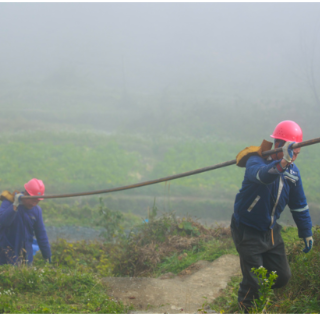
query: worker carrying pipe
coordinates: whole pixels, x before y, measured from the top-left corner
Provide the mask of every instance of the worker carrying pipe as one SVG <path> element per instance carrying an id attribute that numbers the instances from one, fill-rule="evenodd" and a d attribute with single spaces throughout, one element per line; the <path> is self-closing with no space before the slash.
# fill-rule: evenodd
<path id="1" fill-rule="evenodd" d="M 35 235 L 43 257 L 50 262 L 51 260 L 51 251 L 42 216 L 42 211 L 38 204 L 44 198 L 34 198 L 28 199 L 22 197 L 27 195 L 34 196 L 43 196 L 46 187 L 42 181 L 34 178 L 29 181 L 24 185 L 25 191 L 22 192 L 16 191 L 12 193 L 5 191 L 1 194 L 0 198 L 2 201 L 0 208 L 0 265 L 9 264 L 18 265 L 26 263 L 29 265 L 33 262 L 33 235 Z"/>
<path id="2" fill-rule="evenodd" d="M 240 263 L 243 277 L 238 293 L 238 303 L 245 313 L 249 312 L 254 300 L 259 298 L 259 287 L 257 279 L 250 269 L 262 266 L 270 272 L 275 271 L 278 276 L 273 288 L 279 288 L 285 286 L 291 277 L 291 273 L 285 251 L 284 243 L 281 236 L 281 226 L 276 222 L 287 204 L 290 209 L 294 220 L 298 228 L 299 237 L 303 239 L 305 244 L 304 253 L 310 252 L 313 244 L 312 231 L 312 223 L 306 198 L 303 187 L 299 170 L 294 162 L 300 153 L 300 148 L 292 149 L 295 142 L 303 142 L 303 132 L 297 123 L 288 120 L 279 123 L 271 136 L 274 140 L 274 148 L 282 148 L 282 152 L 277 152 L 265 159 L 261 157 L 262 152 L 271 149 L 272 143 L 264 141 L 260 147 L 249 147 L 239 153 L 237 157 L 237 165 L 246 168 L 241 188 L 235 198 L 234 211 L 231 221 L 231 228 L 233 240 L 240 257 Z"/>

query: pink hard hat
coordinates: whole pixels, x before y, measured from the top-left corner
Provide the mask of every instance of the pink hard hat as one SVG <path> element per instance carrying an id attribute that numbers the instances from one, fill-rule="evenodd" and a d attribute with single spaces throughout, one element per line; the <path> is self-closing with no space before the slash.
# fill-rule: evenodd
<path id="1" fill-rule="evenodd" d="M 302 130 L 298 124 L 296 122 L 288 120 L 286 120 L 279 123 L 274 130 L 273 134 L 269 136 L 275 139 L 280 139 L 285 141 L 302 142 L 303 140 L 303 134 Z"/>
<path id="2" fill-rule="evenodd" d="M 39 180 L 35 178 L 32 179 L 24 185 L 25 189 L 28 193 L 31 196 L 35 196 L 39 195 L 40 196 L 44 195 L 45 190 L 45 186 L 42 180 Z M 43 198 L 39 198 L 38 200 L 43 200 Z"/>

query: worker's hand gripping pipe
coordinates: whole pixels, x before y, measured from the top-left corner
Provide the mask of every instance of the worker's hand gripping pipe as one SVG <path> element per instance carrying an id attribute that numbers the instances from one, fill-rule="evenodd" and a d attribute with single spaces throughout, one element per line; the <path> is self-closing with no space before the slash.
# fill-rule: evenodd
<path id="1" fill-rule="evenodd" d="M 158 183 L 172 180 L 188 176 L 197 174 L 208 171 L 217 169 L 235 164 L 236 164 L 236 160 L 231 160 L 226 162 L 194 170 L 179 174 L 173 175 L 166 177 L 154 180 L 147 181 L 135 184 L 110 189 L 78 193 L 63 194 L 53 195 L 44 195 L 40 197 L 46 199 L 55 198 L 61 198 L 83 196 L 100 194 L 126 190 L 141 187 Z M 299 143 L 295 143 L 292 147 L 293 149 L 308 146 L 314 144 L 320 143 L 320 138 L 315 139 L 308 140 Z M 282 151 L 282 146 L 281 148 L 273 149 L 262 153 L 263 158 L 268 156 Z M 23 196 L 23 198 L 40 198 L 37 196 Z"/>

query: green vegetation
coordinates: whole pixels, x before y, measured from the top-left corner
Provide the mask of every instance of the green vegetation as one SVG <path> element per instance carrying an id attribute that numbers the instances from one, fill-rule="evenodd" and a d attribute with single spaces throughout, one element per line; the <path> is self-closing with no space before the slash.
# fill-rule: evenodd
<path id="1" fill-rule="evenodd" d="M 259 288 L 259 298 L 254 300 L 254 305 L 252 314 L 253 313 L 266 313 L 267 308 L 271 305 L 271 301 L 270 301 L 274 295 L 274 290 L 273 292 L 272 287 L 278 277 L 278 276 L 275 271 L 268 272 L 264 267 L 260 266 L 259 268 L 252 268 L 251 270 L 255 275 L 258 280 Z"/>
<path id="2" fill-rule="evenodd" d="M 123 226 L 119 217 L 119 212 L 110 210 L 101 201 L 100 206 L 101 221 L 99 225 L 105 227 L 108 232 L 104 233 L 105 242 L 91 242 L 87 244 L 83 241 L 70 243 L 62 239 L 52 243 L 52 264 L 57 267 L 78 268 L 86 272 L 106 276 L 114 275 L 121 276 L 132 276 L 145 275 L 156 276 L 168 272 L 177 273 L 199 260 L 206 260 L 211 261 L 226 253 L 236 254 L 230 234 L 230 230 L 224 227 L 206 228 L 199 223 L 189 218 L 178 219 L 173 213 L 166 213 L 159 215 L 156 204 L 150 209 L 147 217 L 149 222 L 134 225 L 128 234 L 123 233 Z M 36 266 L 42 266 L 43 262 L 40 254 L 36 254 L 35 261 Z M 112 226 L 106 227 L 111 222 Z"/>
<path id="3" fill-rule="evenodd" d="M 113 240 L 113 245 L 109 243 L 108 248 L 104 249 L 108 254 L 110 260 L 113 264 L 113 274 L 120 276 L 156 276 L 167 272 L 171 272 L 176 274 L 193 263 L 199 260 L 204 259 L 211 261 L 226 253 L 235 253 L 229 232 L 226 228 L 218 227 L 214 229 L 207 229 L 197 222 L 189 218 L 177 219 L 173 213 L 165 213 L 158 217 L 157 208 L 155 203 L 148 215 L 149 222 L 138 225 L 126 236 L 120 234 L 114 242 Z"/>
<path id="4" fill-rule="evenodd" d="M 2 190 L 23 189 L 23 184 L 34 176 L 45 181 L 47 194 L 91 191 L 121 186 L 171 175 L 219 163 L 233 159 L 240 150 L 250 144 L 258 144 L 262 141 L 245 142 L 238 140 L 232 141 L 203 138 L 198 140 L 192 139 L 183 140 L 179 138 L 162 138 L 97 134 L 98 133 L 52 132 L 39 131 L 26 134 L 6 134 L 0 142 L 1 159 L 0 164 L 1 171 L 0 186 Z M 232 213 L 234 197 L 241 186 L 244 170 L 235 166 L 224 168 L 159 184 L 104 196 L 110 203 L 107 207 L 124 212 L 130 212 L 141 216 L 148 206 L 152 206 L 153 197 L 164 197 L 168 198 L 166 210 L 173 210 L 179 213 L 194 215 L 198 218 L 222 219 L 226 212 Z M 319 223 L 320 181 L 316 173 L 317 167 L 316 160 L 320 155 L 320 149 L 318 145 L 303 148 L 296 163 L 299 166 L 314 223 Z M 98 198 L 88 196 L 81 199 L 81 205 L 97 206 Z M 73 206 L 78 199 L 71 198 L 51 201 Z M 151 197 L 144 201 L 143 197 Z M 41 203 L 45 206 L 47 200 Z"/>
<path id="5" fill-rule="evenodd" d="M 100 210 L 101 206 L 97 204 L 93 206 L 86 203 L 81 205 L 77 202 L 72 205 L 64 204 L 60 204 L 55 202 L 51 200 L 41 202 L 41 206 L 43 213 L 43 217 L 45 225 L 58 227 L 65 226 L 83 226 L 95 228 L 99 228 L 104 227 L 101 223 L 100 214 Z M 131 213 L 118 213 L 122 215 L 121 224 L 122 229 L 129 229 L 135 225 L 141 223 L 142 219 L 135 215 Z"/>
<path id="6" fill-rule="evenodd" d="M 301 314 L 320 313 L 320 282 L 319 278 L 320 250 L 320 231 L 319 227 L 314 227 L 314 247 L 308 254 L 302 253 L 302 241 L 297 238 L 297 232 L 296 228 L 291 227 L 283 229 L 282 235 L 286 244 L 287 255 L 292 273 L 292 277 L 287 285 L 283 288 L 274 290 L 274 294 L 270 291 L 266 290 L 264 307 L 261 309 L 253 309 L 250 313 L 258 313 L 264 310 L 264 313 L 279 314 Z M 237 301 L 237 294 L 241 277 L 233 277 L 227 288 L 222 296 L 218 297 L 210 307 L 215 310 L 222 313 L 240 313 Z M 269 299 L 266 305 L 266 299 Z"/>
<path id="7" fill-rule="evenodd" d="M 108 289 L 101 281 L 102 277 L 115 276 L 144 276 L 157 277 L 166 273 L 178 274 L 200 260 L 212 261 L 226 253 L 237 254 L 230 233 L 230 229 L 221 227 L 208 228 L 189 218 L 178 219 L 173 213 L 160 214 L 155 203 L 148 213 L 149 222 L 137 225 L 128 235 L 123 234 L 118 212 L 107 209 L 101 201 L 100 213 L 106 212 L 105 222 L 114 221 L 111 233 L 106 235 L 106 242 L 88 242 L 82 241 L 70 243 L 62 239 L 52 243 L 52 264 L 46 264 L 39 252 L 36 256 L 32 267 L 21 266 L 15 267 L 8 265 L 0 266 L 0 312 L 5 313 L 127 313 L 131 307 L 122 305 L 121 301 L 114 301 L 108 294 Z M 258 270 L 257 274 L 265 284 L 264 279 L 270 280 L 269 284 L 261 288 L 261 299 L 256 302 L 256 307 L 250 313 L 319 313 L 319 279 L 318 275 L 320 240 L 320 228 L 314 228 L 315 247 L 309 254 L 302 253 L 302 241 L 297 236 L 297 230 L 293 227 L 284 227 L 282 232 L 292 273 L 292 278 L 287 287 L 273 291 L 269 289 L 272 283 L 270 276 Z M 239 287 L 240 277 L 234 277 L 222 295 L 209 306 L 220 313 L 241 313 L 237 304 L 237 291 Z M 112 233 L 114 241 L 110 241 Z"/>
<path id="8" fill-rule="evenodd" d="M 0 313 L 30 314 L 43 313 L 111 313 L 127 313 L 129 308 L 124 306 L 121 302 L 116 301 L 106 294 L 106 290 L 100 282 L 96 275 L 81 270 L 77 268 L 71 268 L 65 269 L 46 265 L 41 267 L 25 267 L 27 266 L 16 267 L 9 265 L 0 266 Z"/>
<path id="9" fill-rule="evenodd" d="M 114 224 L 114 234 L 119 234 L 112 243 L 108 234 L 105 243 L 97 242 L 87 243 L 83 241 L 69 243 L 61 239 L 51 244 L 52 252 L 52 264 L 46 264 L 40 253 L 36 254 L 32 267 L 21 266 L 15 267 L 10 265 L 0 266 L 0 313 L 127 313 L 131 307 L 122 305 L 121 301 L 116 301 L 108 295 L 107 287 L 101 282 L 102 277 L 113 276 L 136 276 L 140 275 L 156 277 L 163 273 L 169 272 L 178 273 L 184 268 L 201 259 L 212 260 L 227 252 L 235 252 L 228 230 L 224 228 L 208 229 L 194 221 L 184 219 L 180 220 L 175 218 L 171 213 L 157 217 L 157 209 L 155 204 L 148 215 L 149 223 L 142 223 L 127 236 L 116 230 L 121 230 L 120 224 Z M 118 212 L 109 211 L 108 221 L 116 217 Z M 101 202 L 101 212 L 108 211 Z"/>
<path id="10" fill-rule="evenodd" d="M 1 159 L 0 163 L 1 175 L 1 184 L 2 188 L 21 188 L 26 181 L 31 177 L 37 177 L 45 182 L 47 190 L 60 193 L 70 191 L 77 192 L 109 187 L 115 184 L 121 185 L 135 182 L 136 180 L 133 174 L 137 169 L 139 156 L 131 152 L 127 152 L 122 148 L 112 139 L 100 139 L 100 144 L 92 146 L 86 143 L 85 135 L 76 138 L 82 141 L 81 145 L 77 144 L 65 133 L 57 134 L 54 142 L 51 135 L 47 135 L 48 140 L 43 133 L 33 133 L 28 136 L 28 142 L 20 136 L 16 136 L 6 140 L 6 143 L 0 144 Z M 42 137 L 40 142 L 38 135 Z"/>
<path id="11" fill-rule="evenodd" d="M 232 245 L 232 241 L 229 237 L 229 239 L 214 239 L 207 242 L 202 242 L 197 246 L 193 246 L 191 250 L 183 250 L 180 254 L 176 253 L 172 255 L 165 258 L 162 262 L 157 265 L 156 270 L 156 274 L 159 275 L 165 273 L 170 273 L 177 274 L 191 265 L 195 263 L 200 260 L 212 261 L 216 259 L 225 254 L 236 254 L 236 249 Z"/>

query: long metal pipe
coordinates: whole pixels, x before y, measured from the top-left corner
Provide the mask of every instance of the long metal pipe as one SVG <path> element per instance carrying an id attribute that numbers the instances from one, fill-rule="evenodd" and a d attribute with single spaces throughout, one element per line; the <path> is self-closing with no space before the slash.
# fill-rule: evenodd
<path id="1" fill-rule="evenodd" d="M 75 193 L 52 195 L 46 195 L 40 197 L 42 198 L 48 199 L 51 198 L 61 198 L 83 196 L 92 195 L 126 190 L 140 187 L 154 184 L 172 180 L 213 170 L 232 165 L 236 163 L 236 159 L 228 161 L 222 163 L 194 170 L 179 174 L 177 174 L 162 178 L 143 182 L 126 186 L 108 189 L 88 192 Z M 293 149 L 308 146 L 314 144 L 320 143 L 320 137 L 315 139 L 307 140 L 303 142 L 293 144 Z M 281 148 L 273 149 L 262 153 L 262 157 L 266 157 L 275 153 L 282 151 L 282 146 Z M 22 196 L 26 199 L 31 198 L 39 198 L 39 196 Z"/>

